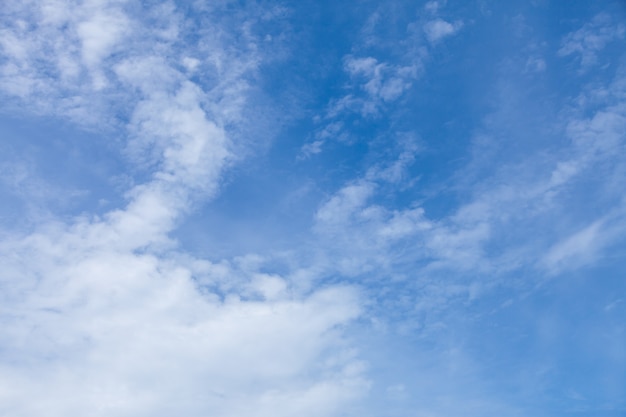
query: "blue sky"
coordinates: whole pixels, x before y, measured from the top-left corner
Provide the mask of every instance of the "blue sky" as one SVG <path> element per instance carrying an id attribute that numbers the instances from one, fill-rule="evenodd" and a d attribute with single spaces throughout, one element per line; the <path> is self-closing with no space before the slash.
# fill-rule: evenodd
<path id="1" fill-rule="evenodd" d="M 0 416 L 358 416 L 363 417 L 626 416 L 626 198 L 626 4 L 621 1 L 489 1 L 217 1 L 30 0 L 3 6 L 0 23 Z"/>

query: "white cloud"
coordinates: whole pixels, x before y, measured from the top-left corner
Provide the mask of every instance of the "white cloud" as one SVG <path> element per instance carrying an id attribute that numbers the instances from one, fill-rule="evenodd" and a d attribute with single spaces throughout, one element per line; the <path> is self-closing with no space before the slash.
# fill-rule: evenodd
<path id="1" fill-rule="evenodd" d="M 412 81 L 415 77 L 417 72 L 415 66 L 391 66 L 384 63 L 379 63 L 374 57 L 358 58 L 350 56 L 345 58 L 345 68 L 349 75 L 358 82 L 361 81 L 360 87 L 367 93 L 373 106 L 378 106 L 378 102 L 387 102 L 395 100 L 401 96 L 404 91 L 411 87 Z"/>
<path id="2" fill-rule="evenodd" d="M 389 164 L 380 164 L 369 169 L 366 174 L 366 178 L 372 180 L 380 180 L 398 184 L 402 187 L 413 184 L 420 179 L 419 177 L 410 179 L 409 181 L 404 181 L 409 178 L 408 170 L 415 160 L 416 156 L 422 149 L 411 135 L 405 135 L 401 134 L 399 138 L 399 156 Z"/>
<path id="3" fill-rule="evenodd" d="M 2 71 L 5 75 L 1 84 L 5 90 L 23 98 L 36 94 L 40 99 L 60 94 L 59 87 L 66 93 L 75 93 L 78 88 L 84 91 L 99 90 L 105 87 L 109 81 L 100 64 L 119 48 L 132 30 L 133 25 L 127 15 L 123 12 L 124 2 L 109 2 L 91 1 L 80 4 L 49 0 L 42 2 L 23 2 L 11 5 L 8 9 L 8 18 L 13 18 L 16 23 L 10 23 L 5 31 L 9 42 L 3 42 L 2 47 L 3 53 L 11 55 L 12 59 L 3 66 Z M 19 90 L 11 89 L 11 66 L 16 66 L 23 76 L 18 80 Z M 38 106 L 50 105 L 43 100 Z M 56 79 L 57 83 L 50 83 L 51 77 Z M 89 78 L 91 82 L 85 82 L 85 77 Z"/>
<path id="4" fill-rule="evenodd" d="M 366 387 L 357 361 L 352 358 L 336 327 L 347 323 L 359 313 L 358 299 L 350 288 L 329 288 L 301 298 L 291 296 L 275 298 L 280 290 L 280 277 L 264 278 L 257 285 L 261 299 L 241 300 L 236 289 L 219 298 L 210 292 L 202 294 L 194 283 L 195 272 L 184 265 L 162 256 L 134 254 L 105 243 L 90 241 L 92 235 L 87 231 L 85 238 L 66 232 L 48 236 L 42 234 L 17 242 L 8 242 L 2 247 L 3 283 L 13 287 L 2 294 L 2 321 L 3 359 L 0 364 L 3 401 L 0 411 L 17 415 L 34 415 L 44 412 L 52 417 L 73 413 L 114 416 L 121 415 L 169 415 L 174 412 L 190 415 L 288 415 L 295 410 L 303 415 L 333 415 L 335 406 L 360 394 Z M 333 396 L 322 396 L 329 390 L 333 390 Z M 205 283 L 214 278 L 205 275 Z"/>
<path id="5" fill-rule="evenodd" d="M 452 35 L 459 31 L 463 26 L 462 22 L 458 21 L 453 23 L 451 23 L 439 18 L 437 18 L 426 23 L 423 28 L 427 38 L 430 43 L 436 43 L 443 39 Z"/>
<path id="6" fill-rule="evenodd" d="M 169 234 L 195 201 L 216 193 L 224 169 L 236 160 L 230 126 L 238 122 L 247 103 L 247 79 L 259 62 L 251 34 L 242 47 L 221 43 L 209 34 L 202 44 L 180 48 L 176 11 L 171 7 L 143 11 L 146 15 L 130 15 L 123 2 L 94 1 L 78 5 L 60 0 L 12 5 L 4 18 L 12 21 L 3 31 L 2 49 L 7 58 L 0 66 L 0 88 L 5 96 L 15 95 L 14 105 L 39 113 L 66 118 L 83 125 L 116 129 L 127 137 L 129 160 L 150 172 L 147 179 L 126 191 L 126 205 L 99 216 L 84 216 L 65 223 L 47 222 L 30 234 L 8 237 L 0 244 L 1 286 L 8 289 L 0 294 L 0 414 L 21 415 L 184 416 L 303 416 L 336 415 L 343 406 L 368 390 L 363 368 L 341 330 L 360 314 L 362 301 L 352 287 L 332 286 L 304 293 L 295 290 L 285 277 L 260 272 L 253 267 L 242 269 L 226 260 L 215 264 L 180 254 Z M 190 70 L 202 67 L 216 74 L 215 84 L 201 87 L 180 71 L 180 61 Z M 123 127 L 113 116 L 119 110 L 131 118 Z M 213 15 L 216 26 L 210 30 L 228 32 Z M 207 60 L 185 61 L 188 56 L 208 56 Z M 159 20 L 161 24 L 141 20 L 146 16 Z"/>
<path id="7" fill-rule="evenodd" d="M 603 257 L 609 247 L 617 242 L 623 241 L 626 230 L 626 208 L 623 201 L 607 214 L 595 220 L 589 224 L 554 243 L 540 260 L 539 266 L 552 274 L 556 274 L 568 271 L 572 271 L 582 267 L 592 265 Z"/>
<path id="8" fill-rule="evenodd" d="M 351 277 L 377 277 L 374 286 L 407 285 L 407 298 L 433 312 L 455 299 L 472 299 L 503 283 L 498 280 L 507 273 L 520 268 L 537 269 L 537 276 L 547 273 L 557 274 L 597 263 L 624 238 L 622 189 L 626 165 L 621 157 L 626 139 L 626 115 L 623 69 L 618 69 L 616 77 L 602 85 L 594 84 L 583 90 L 561 114 L 562 119 L 555 123 L 549 134 L 567 140 L 556 150 L 540 149 L 514 161 L 503 161 L 495 165 L 492 157 L 481 159 L 479 168 L 470 164 L 446 185 L 445 194 L 458 187 L 466 191 L 462 201 L 451 212 L 439 217 L 425 209 L 418 199 L 401 207 L 384 204 L 390 193 L 397 192 L 412 179 L 403 174 L 413 161 L 419 148 L 396 151 L 396 161 L 373 166 L 361 177 L 348 182 L 319 207 L 316 217 L 317 247 L 326 248 L 325 267 Z M 367 74 L 374 79 L 382 65 L 372 57 L 348 61 L 347 70 L 359 76 Z M 599 220 L 595 211 L 598 204 L 611 208 L 610 215 Z M 471 170 L 483 168 L 488 163 L 490 174 L 478 179 Z M 504 141 L 503 132 L 496 129 L 491 118 L 488 124 L 496 131 L 494 141 Z M 570 204 L 580 204 L 587 208 L 571 213 Z M 466 274 L 482 276 L 480 280 L 469 279 Z M 422 292 L 415 291 L 415 287 L 433 289 Z M 395 186 L 390 192 L 388 181 Z M 585 195 L 583 205 L 578 199 Z"/>
<path id="9" fill-rule="evenodd" d="M 622 23 L 614 23 L 612 17 L 604 12 L 594 17 L 593 21 L 586 24 L 580 29 L 567 35 L 562 42 L 562 46 L 558 52 L 559 56 L 566 56 L 574 54 L 580 54 L 581 66 L 583 70 L 594 65 L 597 61 L 597 55 L 609 43 L 616 40 L 623 39 L 626 33 L 626 26 Z"/>
<path id="10" fill-rule="evenodd" d="M 425 10 L 430 12 L 434 14 L 436 14 L 442 6 L 443 5 L 445 5 L 445 1 L 438 1 L 434 0 L 426 3 L 424 7 Z"/>
<path id="11" fill-rule="evenodd" d="M 374 188 L 374 184 L 369 182 L 360 182 L 343 188 L 327 202 L 320 207 L 316 214 L 316 219 L 325 225 L 336 224 L 343 224 L 347 221 L 366 204 L 367 199 L 373 194 Z"/>
<path id="12" fill-rule="evenodd" d="M 94 77 L 94 88 L 97 90 L 106 86 L 105 76 L 97 70 L 102 60 L 109 56 L 116 46 L 122 42 L 125 36 L 129 34 L 132 24 L 125 15 L 119 10 L 108 10 L 100 10 L 87 18 L 76 25 L 76 31 L 82 45 L 81 52 L 82 59 L 85 66 L 95 72 L 92 76 Z"/>
<path id="13" fill-rule="evenodd" d="M 567 269 L 574 269 L 589 262 L 597 256 L 599 240 L 601 233 L 602 225 L 602 221 L 596 221 L 582 230 L 569 237 L 564 241 L 557 244 L 547 253 L 543 260 L 545 267 L 552 271 L 557 271 Z"/>
<path id="14" fill-rule="evenodd" d="M 379 118 L 394 103 L 401 99 L 412 87 L 421 74 L 428 55 L 426 48 L 419 44 L 424 42 L 413 39 L 409 29 L 406 38 L 396 39 L 393 45 L 388 46 L 395 50 L 395 45 L 410 43 L 413 47 L 407 48 L 402 47 L 396 52 L 397 59 L 382 60 L 374 54 L 349 54 L 344 56 L 343 60 L 345 73 L 350 77 L 346 87 L 348 93 L 342 96 L 333 98 L 329 101 L 326 111 L 317 119 L 323 122 L 316 135 L 316 140 L 325 142 L 329 126 L 337 127 L 344 117 L 355 114 L 366 120 Z M 363 39 L 356 50 L 377 46 L 381 46 L 375 34 L 375 28 L 381 21 L 380 12 L 376 11 L 369 18 L 362 29 Z M 333 132 L 333 136 L 344 142 L 350 142 L 351 138 L 344 128 Z M 410 23 L 408 29 L 416 24 Z M 308 151 L 307 155 L 313 154 Z"/>

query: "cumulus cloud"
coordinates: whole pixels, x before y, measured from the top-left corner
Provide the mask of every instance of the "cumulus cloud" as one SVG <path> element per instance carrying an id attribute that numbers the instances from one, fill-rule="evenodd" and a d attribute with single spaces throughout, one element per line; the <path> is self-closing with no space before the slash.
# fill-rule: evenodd
<path id="1" fill-rule="evenodd" d="M 67 222 L 45 222 L 32 233 L 8 236 L 0 247 L 2 299 L 1 306 L 0 414 L 65 416 L 69 415 L 150 416 L 179 414 L 189 416 L 335 415 L 341 406 L 367 390 L 362 365 L 340 330 L 360 315 L 361 301 L 353 288 L 338 285 L 304 293 L 293 290 L 287 278 L 240 267 L 227 261 L 218 263 L 192 258 L 179 251 L 169 235 L 194 201 L 215 195 L 224 169 L 237 160 L 232 151 L 237 145 L 227 126 L 237 122 L 247 99 L 247 78 L 257 66 L 258 56 L 231 44 L 221 44 L 209 36 L 201 44 L 178 50 L 180 16 L 172 6 L 132 12 L 132 6 L 120 1 L 96 1 L 81 3 L 46 1 L 11 5 L 4 18 L 0 88 L 19 108 L 63 118 L 84 126 L 115 129 L 125 136 L 128 159 L 149 172 L 148 178 L 126 190 L 126 204 L 99 217 L 86 215 Z M 215 82 L 203 86 L 188 78 L 184 71 L 201 67 L 216 74 Z M 126 112 L 127 121 L 114 118 L 117 112 Z M 202 62 L 189 56 L 209 56 Z"/>
<path id="2" fill-rule="evenodd" d="M 366 386 L 360 366 L 343 342 L 337 327 L 355 318 L 359 311 L 359 303 L 355 293 L 348 288 L 329 288 L 304 297 L 281 295 L 281 288 L 287 284 L 279 277 L 244 278 L 245 288 L 224 289 L 219 296 L 207 288 L 219 286 L 220 272 L 232 277 L 239 274 L 233 266 L 225 271 L 205 262 L 182 263 L 171 257 L 151 253 L 137 254 L 98 239 L 90 224 L 73 230 L 39 233 L 18 241 L 7 242 L 2 246 L 3 285 L 13 289 L 3 292 L 2 323 L 3 356 L 1 381 L 3 401 L 0 410 L 9 414 L 62 416 L 71 413 L 91 413 L 95 415 L 168 415 L 174 411 L 196 416 L 214 412 L 223 415 L 291 415 L 296 412 L 306 415 L 331 415 L 335 406 L 360 394 Z"/>
<path id="3" fill-rule="evenodd" d="M 76 121 L 91 115 L 85 109 L 89 105 L 83 94 L 104 89 L 109 81 L 105 68 L 101 64 L 117 51 L 132 32 L 132 19 L 124 12 L 125 2 L 108 2 L 92 1 L 74 5 L 67 2 L 50 1 L 38 2 L 27 1 L 8 6 L 5 15 L 7 25 L 3 28 L 4 40 L 0 46 L 7 60 L 0 67 L 0 86 L 5 92 L 23 99 L 30 98 L 30 104 L 40 111 L 73 114 Z"/>
<path id="4" fill-rule="evenodd" d="M 441 40 L 454 34 L 460 30 L 463 26 L 462 22 L 457 22 L 451 23 L 439 18 L 437 18 L 426 23 L 423 28 L 427 38 L 430 43 L 436 43 Z"/>

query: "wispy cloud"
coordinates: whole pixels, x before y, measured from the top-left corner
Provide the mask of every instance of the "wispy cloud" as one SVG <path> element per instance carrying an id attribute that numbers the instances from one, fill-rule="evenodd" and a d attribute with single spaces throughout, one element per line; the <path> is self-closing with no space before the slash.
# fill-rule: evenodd
<path id="1" fill-rule="evenodd" d="M 415 83 L 422 75 L 429 56 L 427 41 L 433 47 L 445 38 L 451 36 L 463 27 L 462 20 L 450 23 L 440 18 L 435 17 L 443 3 L 431 2 L 426 7 L 431 13 L 432 20 L 419 19 L 406 23 L 405 30 L 399 38 L 383 48 L 376 36 L 376 28 L 385 23 L 381 18 L 381 10 L 375 11 L 366 22 L 362 29 L 364 42 L 352 48 L 359 53 L 346 54 L 343 58 L 343 69 L 348 78 L 345 86 L 348 93 L 331 99 L 325 114 L 317 116 L 322 126 L 314 137 L 313 142 L 303 145 L 302 155 L 307 156 L 321 152 L 324 143 L 331 139 L 346 141 L 348 135 L 345 128 L 337 129 L 344 119 L 350 119 L 355 116 L 361 120 L 374 120 L 385 117 L 386 112 L 401 100 L 406 93 L 415 87 Z"/>
<path id="2" fill-rule="evenodd" d="M 617 40 L 624 39 L 626 32 L 626 26 L 620 22 L 615 23 L 610 15 L 602 13 L 594 17 L 592 21 L 586 24 L 580 29 L 567 35 L 562 42 L 562 46 L 558 52 L 560 56 L 576 55 L 580 55 L 580 65 L 584 71 L 597 63 L 598 53 L 608 44 Z"/>
<path id="3" fill-rule="evenodd" d="M 445 308 L 451 300 L 471 300 L 479 294 L 507 284 L 498 281 L 513 270 L 536 270 L 538 275 L 563 273 L 602 260 L 602 254 L 623 239 L 623 204 L 619 198 L 619 185 L 625 171 L 622 157 L 625 138 L 623 93 L 624 77 L 621 68 L 614 79 L 603 85 L 593 83 L 583 88 L 580 95 L 568 103 L 546 138 L 567 137 L 569 141 L 554 152 L 539 148 L 535 152 L 529 151 L 522 160 L 502 161 L 491 175 L 478 180 L 472 172 L 484 169 L 484 164 L 493 164 L 493 159 L 483 154 L 477 155 L 477 165 L 470 161 L 454 179 L 469 197 L 452 212 L 440 217 L 433 215 L 417 200 L 403 207 L 385 205 L 383 195 L 390 192 L 385 185 L 388 180 L 403 182 L 408 178 L 393 173 L 395 168 L 410 167 L 415 160 L 416 150 L 409 153 L 399 152 L 387 168 L 373 167 L 358 179 L 351 180 L 319 206 L 316 216 L 316 231 L 323 242 L 318 246 L 329 248 L 328 259 L 343 274 L 356 277 L 381 276 L 367 283 L 374 288 L 396 285 L 399 276 L 416 305 L 428 304 L 429 311 L 435 311 L 434 301 Z M 573 215 L 567 211 L 574 196 L 573 190 L 589 194 L 588 198 L 601 199 L 611 213 L 599 216 L 592 211 Z M 373 75 L 377 64 L 375 60 L 354 61 L 353 71 L 370 71 Z M 495 130 L 492 117 L 482 132 L 492 129 L 497 136 L 506 133 Z M 597 185 L 593 192 L 585 189 L 590 182 Z M 433 289 L 422 293 L 413 291 L 417 287 Z M 438 279 L 446 270 L 449 275 L 444 282 Z M 480 279 L 467 278 L 467 274 L 479 274 Z"/>

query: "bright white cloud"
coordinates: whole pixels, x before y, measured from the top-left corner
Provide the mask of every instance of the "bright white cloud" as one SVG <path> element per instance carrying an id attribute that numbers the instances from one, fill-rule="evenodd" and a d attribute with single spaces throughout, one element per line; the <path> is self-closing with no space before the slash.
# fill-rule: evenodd
<path id="1" fill-rule="evenodd" d="M 143 10 L 147 17 L 162 21 L 162 30 L 155 30 L 138 15 L 130 15 L 124 2 L 93 1 L 78 5 L 69 2 L 49 1 L 12 6 L 4 19 L 13 21 L 3 29 L 0 87 L 7 94 L 17 96 L 16 105 L 41 113 L 64 117 L 89 126 L 110 127 L 115 109 L 123 109 L 131 116 L 127 125 L 115 128 L 127 134 L 129 158 L 151 172 L 148 180 L 127 190 L 127 205 L 98 217 L 87 216 L 65 223 L 46 223 L 31 234 L 9 237 L 1 245 L 1 303 L 0 414 L 31 416 L 37 415 L 150 416 L 181 414 L 187 416 L 304 416 L 335 415 L 340 406 L 362 394 L 368 387 L 361 364 L 340 331 L 360 314 L 361 302 L 353 288 L 336 286 L 302 294 L 295 291 L 284 277 L 193 259 L 177 252 L 169 234 L 194 201 L 211 195 L 218 189 L 224 168 L 235 160 L 232 153 L 233 139 L 225 126 L 236 122 L 246 101 L 247 77 L 257 64 L 258 56 L 208 38 L 197 50 L 177 50 L 177 14 L 173 7 Z M 178 66 L 182 59 L 188 71 L 205 65 L 220 75 L 214 84 L 205 89 L 187 78 Z M 188 56 L 210 56 L 202 62 Z"/>
<path id="2" fill-rule="evenodd" d="M 346 323 L 359 313 L 358 299 L 350 288 L 329 288 L 306 297 L 280 296 L 280 288 L 286 285 L 280 277 L 257 277 L 252 280 L 250 290 L 236 289 L 219 297 L 204 289 L 217 281 L 205 264 L 203 273 L 162 255 L 137 254 L 116 248 L 108 242 L 92 241 L 91 229 L 33 235 L 20 242 L 7 242 L 3 248 L 3 284 L 13 288 L 3 293 L 2 312 L 3 360 L 1 366 L 2 412 L 18 415 L 85 413 L 96 415 L 168 415 L 172 412 L 182 412 L 188 415 L 289 415 L 296 411 L 304 415 L 332 414 L 335 406 L 360 394 L 367 385 L 361 376 L 361 369 L 335 327 Z M 242 292 L 249 294 L 247 300 L 239 297 Z"/>

